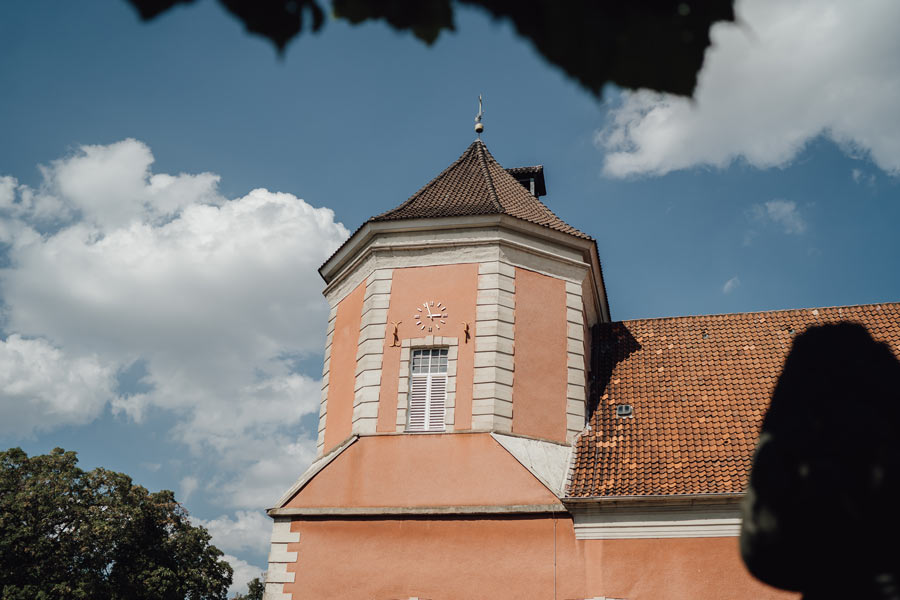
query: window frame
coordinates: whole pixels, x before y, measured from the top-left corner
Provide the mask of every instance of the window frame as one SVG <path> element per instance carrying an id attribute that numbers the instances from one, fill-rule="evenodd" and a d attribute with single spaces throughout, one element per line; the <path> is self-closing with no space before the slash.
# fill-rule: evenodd
<path id="1" fill-rule="evenodd" d="M 429 336 L 421 338 L 409 338 L 402 340 L 397 403 L 396 432 L 401 433 L 442 433 L 454 431 L 457 363 L 458 355 L 458 337 Z M 446 371 L 438 374 L 444 379 L 444 396 L 443 428 L 439 428 L 433 421 L 426 427 L 410 427 L 411 397 L 414 392 L 414 378 L 425 374 L 413 373 L 413 354 L 420 350 L 446 350 Z"/>
<path id="2" fill-rule="evenodd" d="M 444 345 L 430 348 L 418 348 L 410 351 L 409 394 L 406 431 L 411 433 L 428 432 L 442 432 L 446 430 L 446 413 L 448 374 L 448 362 L 449 348 Z M 417 391 L 423 396 L 420 409 L 422 414 L 418 416 L 414 404 Z M 440 414 L 436 420 L 434 412 L 439 410 Z"/>

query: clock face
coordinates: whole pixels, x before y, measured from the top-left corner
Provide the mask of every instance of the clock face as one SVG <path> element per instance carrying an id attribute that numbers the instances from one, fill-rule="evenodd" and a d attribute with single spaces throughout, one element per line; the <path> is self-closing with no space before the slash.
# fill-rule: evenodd
<path id="1" fill-rule="evenodd" d="M 416 312 L 413 316 L 417 327 L 422 330 L 428 329 L 429 332 L 434 328 L 439 330 L 441 326 L 446 324 L 448 315 L 447 307 L 440 302 L 432 301 L 423 302 L 421 307 L 416 307 Z"/>

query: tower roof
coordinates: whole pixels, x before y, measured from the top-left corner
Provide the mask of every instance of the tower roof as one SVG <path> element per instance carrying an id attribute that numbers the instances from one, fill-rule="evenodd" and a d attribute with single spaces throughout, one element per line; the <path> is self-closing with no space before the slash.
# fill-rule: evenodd
<path id="1" fill-rule="evenodd" d="M 457 160 L 402 204 L 391 210 L 371 218 L 371 222 L 411 219 L 504 214 L 584 239 L 592 239 L 588 235 L 567 224 L 520 184 L 515 177 L 498 164 L 480 139 L 473 142 Z"/>

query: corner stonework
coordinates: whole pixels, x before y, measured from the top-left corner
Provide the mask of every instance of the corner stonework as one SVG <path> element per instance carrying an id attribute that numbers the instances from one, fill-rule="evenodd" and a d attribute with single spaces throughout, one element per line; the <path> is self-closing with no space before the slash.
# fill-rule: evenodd
<path id="1" fill-rule="evenodd" d="M 589 342 L 586 334 L 587 328 L 584 313 L 584 303 L 581 285 L 570 281 L 566 281 L 567 347 L 567 379 L 566 422 L 567 430 L 566 441 L 571 444 L 575 438 L 584 428 L 586 421 L 586 387 L 587 381 L 586 366 L 586 346 Z"/>
<path id="2" fill-rule="evenodd" d="M 376 429 L 382 372 L 383 351 L 391 289 L 393 269 L 376 269 L 367 279 L 358 340 L 358 345 L 352 421 L 352 433 L 357 434 L 374 434 Z"/>
<path id="3" fill-rule="evenodd" d="M 499 260 L 479 263 L 476 309 L 475 344 L 472 411 L 472 430 L 508 432 L 512 431 L 514 351 L 515 267 Z"/>
<path id="4" fill-rule="evenodd" d="M 263 600 L 292 600 L 292 593 L 284 593 L 284 584 L 295 582 L 295 573 L 287 570 L 287 565 L 297 563 L 298 552 L 289 552 L 287 548 L 289 543 L 296 543 L 300 541 L 300 534 L 291 532 L 291 519 L 286 517 L 275 517 L 271 539 L 271 545 L 265 581 L 265 589 Z"/>
<path id="5" fill-rule="evenodd" d="M 320 412 L 317 437 L 317 456 L 321 456 L 324 449 L 324 445 L 327 411 L 327 403 L 329 383 L 330 365 L 331 352 L 335 329 L 338 309 L 337 302 L 330 308 L 328 320 L 324 356 L 324 362 L 322 374 L 320 408 Z"/>

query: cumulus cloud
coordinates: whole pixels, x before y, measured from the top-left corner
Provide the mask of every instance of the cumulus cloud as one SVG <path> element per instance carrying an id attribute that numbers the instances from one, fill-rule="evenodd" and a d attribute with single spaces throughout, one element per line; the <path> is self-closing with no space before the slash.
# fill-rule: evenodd
<path id="1" fill-rule="evenodd" d="M 735 276 L 725 282 L 723 286 L 722 291 L 724 294 L 728 294 L 735 290 L 741 283 L 739 277 Z"/>
<path id="2" fill-rule="evenodd" d="M 181 502 L 187 502 L 194 492 L 198 488 L 200 483 L 197 477 L 191 476 L 184 476 L 180 482 L 180 494 Z"/>
<path id="3" fill-rule="evenodd" d="M 229 588 L 227 595 L 230 598 L 239 593 L 244 595 L 247 591 L 247 586 L 251 580 L 258 577 L 263 580 L 262 574 L 263 570 L 256 566 L 250 564 L 246 561 L 229 554 L 225 554 L 222 558 L 230 564 L 233 570 L 232 584 Z"/>
<path id="4" fill-rule="evenodd" d="M 865 184 L 869 186 L 874 186 L 876 178 L 874 174 L 866 173 L 858 168 L 852 168 L 851 171 L 851 176 L 854 182 L 858 184 Z"/>
<path id="5" fill-rule="evenodd" d="M 234 556 L 245 551 L 259 555 L 268 552 L 272 527 L 272 521 L 261 511 L 238 511 L 234 512 L 234 518 L 226 515 L 207 520 L 190 517 L 192 524 L 202 526 L 210 533 L 214 545 L 225 553 L 224 557 L 234 569 L 233 581 L 228 593 L 230 598 L 237 593 L 246 593 L 248 582 L 256 577 L 261 577 L 262 569 Z"/>
<path id="6" fill-rule="evenodd" d="M 787 234 L 801 234 L 805 232 L 807 228 L 806 222 L 801 215 L 797 206 L 796 202 L 778 199 L 755 205 L 751 209 L 752 216 L 757 220 L 776 225 Z"/>
<path id="7" fill-rule="evenodd" d="M 775 0 L 737 0 L 738 24 L 720 23 L 711 27 L 712 46 L 707 52 L 694 100 L 646 91 L 625 92 L 621 105 L 612 110 L 607 127 L 597 135 L 597 143 L 606 150 L 604 173 L 618 177 L 646 174 L 657 175 L 697 166 L 723 167 L 740 158 L 759 168 L 787 165 L 811 139 L 824 134 L 854 155 L 868 155 L 883 170 L 894 175 L 900 172 L 900 120 L 896 119 L 896 107 L 900 102 L 900 38 L 893 27 L 900 17 L 900 4 L 889 0 L 874 0 L 861 7 L 841 0 L 800 0 L 792 3 Z"/>
<path id="8" fill-rule="evenodd" d="M 272 527 L 272 520 L 260 511 L 236 511 L 233 518 L 226 515 L 207 520 L 191 518 L 192 524 L 204 526 L 210 534 L 214 545 L 225 552 L 238 553 L 244 551 L 264 553 L 268 550 Z"/>
<path id="9" fill-rule="evenodd" d="M 33 189 L 8 176 L 0 179 L 0 240 L 8 244 L 8 265 L 0 271 L 6 341 L 0 347 L 0 427 L 23 435 L 35 429 L 88 422 L 107 407 L 139 422 L 149 408 L 167 411 L 178 418 L 171 435 L 199 455 L 215 457 L 221 469 L 203 481 L 196 480 L 183 491 L 205 490 L 213 477 L 225 488 L 247 480 L 256 486 L 233 501 L 239 506 L 259 506 L 278 497 L 274 487 L 285 487 L 284 471 L 277 472 L 266 461 L 287 458 L 307 460 L 313 456 L 315 432 L 299 432 L 300 417 L 318 410 L 320 381 L 295 371 L 296 360 L 322 351 L 327 313 L 316 269 L 349 234 L 328 208 L 316 208 L 291 194 L 258 189 L 231 200 L 217 192 L 218 175 L 152 173 L 153 153 L 140 141 L 126 140 L 106 146 L 84 146 L 74 154 L 42 167 L 42 183 Z M 140 393 L 121 393 L 115 376 L 139 361 L 144 369 Z"/>
<path id="10" fill-rule="evenodd" d="M 0 426 L 0 433 L 7 435 L 28 435 L 35 431 L 52 429 L 63 424 L 83 424 L 91 421 L 101 413 L 112 393 L 115 383 L 115 369 L 94 355 L 70 356 L 42 339 L 26 339 L 16 333 L 0 341 Z"/>

